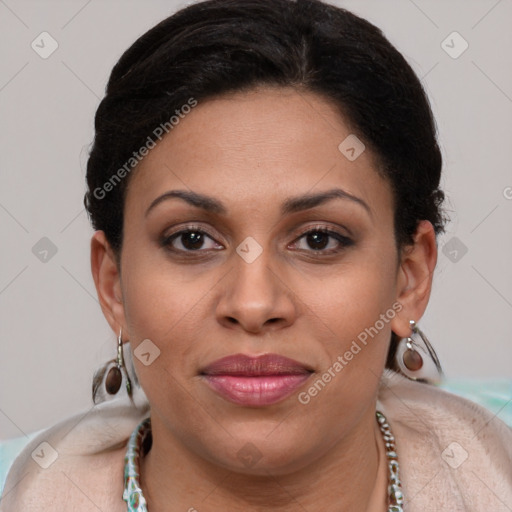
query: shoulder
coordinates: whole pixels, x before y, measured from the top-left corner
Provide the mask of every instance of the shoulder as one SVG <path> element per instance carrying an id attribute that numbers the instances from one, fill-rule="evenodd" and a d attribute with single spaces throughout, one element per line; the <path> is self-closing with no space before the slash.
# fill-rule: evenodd
<path id="1" fill-rule="evenodd" d="M 42 432 L 29 442 L 15 460 L 7 476 L 0 505 L 0 512 L 33 512 L 42 510 L 69 511 L 109 510 L 113 512 L 126 510 L 126 504 L 122 499 L 124 476 L 124 459 L 128 438 L 137 424 L 149 414 L 149 405 L 140 403 L 136 408 L 126 399 L 99 404 L 82 414 L 71 417 Z"/>
<path id="2" fill-rule="evenodd" d="M 410 381 L 401 375 L 386 370 L 382 378 L 379 394 L 379 405 L 388 418 L 395 435 L 404 488 L 409 496 L 414 496 L 417 508 L 410 508 L 411 512 L 425 507 L 442 507 L 442 503 L 450 503 L 453 510 L 505 510 L 512 505 L 512 429 L 488 410 L 475 403 L 434 386 Z"/>
<path id="3" fill-rule="evenodd" d="M 123 468 L 124 450 L 119 448 L 108 453 L 83 456 L 60 456 L 49 468 L 36 467 L 36 463 L 23 459 L 23 470 L 14 477 L 14 473 L 8 477 L 0 505 L 1 512 L 28 512 L 44 510 L 83 512 L 93 510 L 108 510 L 114 512 L 126 510 L 126 504 L 122 501 L 123 483 Z"/>

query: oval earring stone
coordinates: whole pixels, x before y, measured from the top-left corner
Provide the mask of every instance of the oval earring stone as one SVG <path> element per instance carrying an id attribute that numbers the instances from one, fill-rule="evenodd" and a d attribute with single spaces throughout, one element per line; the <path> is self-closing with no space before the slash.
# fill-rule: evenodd
<path id="1" fill-rule="evenodd" d="M 423 360 L 420 354 L 416 350 L 407 349 L 403 355 L 403 360 L 404 364 L 408 370 L 413 371 L 417 371 L 421 369 L 423 365 Z"/>
<path id="2" fill-rule="evenodd" d="M 122 375 L 120 370 L 117 366 L 113 366 L 108 372 L 105 381 L 105 387 L 107 392 L 112 395 L 116 394 L 119 390 L 121 386 L 122 380 Z"/>

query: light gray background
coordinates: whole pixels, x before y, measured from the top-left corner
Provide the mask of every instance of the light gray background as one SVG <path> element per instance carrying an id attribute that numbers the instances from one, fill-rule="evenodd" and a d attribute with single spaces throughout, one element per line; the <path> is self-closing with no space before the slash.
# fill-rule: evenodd
<path id="1" fill-rule="evenodd" d="M 0 115 L 2 120 L 0 210 L 1 239 L 0 290 L 0 439 L 21 435 L 47 426 L 91 406 L 90 390 L 93 371 L 115 354 L 115 339 L 99 308 L 89 266 L 89 242 L 92 232 L 82 205 L 87 149 L 93 138 L 93 118 L 110 71 L 122 52 L 142 33 L 186 3 L 169 1 L 42 1 L 0 0 Z M 420 324 L 435 346 L 449 377 L 511 377 L 512 349 L 512 70 L 510 52 L 512 45 L 512 1 L 355 0 L 331 3 L 349 8 L 379 26 L 413 66 L 426 87 L 437 120 L 444 159 L 444 186 L 452 219 L 446 234 L 439 241 L 439 258 L 430 305 Z M 30 46 L 43 30 L 49 32 L 60 46 L 48 59 L 42 59 Z M 441 43 L 455 30 L 470 44 L 467 50 L 455 60 L 445 52 Z M 50 238 L 58 252 L 44 263 L 31 250 L 42 237 Z M 461 49 L 460 41 L 448 39 L 446 44 Z M 449 241 L 458 252 L 449 255 Z M 462 256 L 460 243 L 468 249 Z"/>

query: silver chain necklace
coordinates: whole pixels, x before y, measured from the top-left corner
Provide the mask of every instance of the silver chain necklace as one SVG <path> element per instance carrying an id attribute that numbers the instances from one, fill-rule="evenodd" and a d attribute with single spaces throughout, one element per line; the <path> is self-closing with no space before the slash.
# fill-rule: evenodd
<path id="1" fill-rule="evenodd" d="M 385 442 L 386 454 L 388 465 L 389 476 L 388 489 L 388 512 L 403 512 L 403 507 L 404 497 L 399 476 L 399 467 L 397 454 L 395 448 L 395 439 L 392 433 L 386 418 L 380 411 L 376 411 L 377 420 Z"/>

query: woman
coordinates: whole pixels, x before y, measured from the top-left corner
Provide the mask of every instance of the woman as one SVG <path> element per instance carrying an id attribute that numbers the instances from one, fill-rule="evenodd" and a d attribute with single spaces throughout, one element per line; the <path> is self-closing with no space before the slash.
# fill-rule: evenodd
<path id="1" fill-rule="evenodd" d="M 88 163 L 86 205 L 96 231 L 91 242 L 91 268 L 104 315 L 118 337 L 118 356 L 95 377 L 94 392 L 98 404 L 84 416 L 71 418 L 40 435 L 18 457 L 8 477 L 0 510 L 211 511 L 337 511 L 512 510 L 512 431 L 480 406 L 419 381 L 430 354 L 440 371 L 438 360 L 417 325 L 427 307 L 437 255 L 436 235 L 443 231 L 442 192 L 439 188 L 441 161 L 431 110 L 421 84 L 405 60 L 376 27 L 346 11 L 314 0 L 212 0 L 191 5 L 165 20 L 138 39 L 117 62 L 96 115 L 96 135 Z"/>

